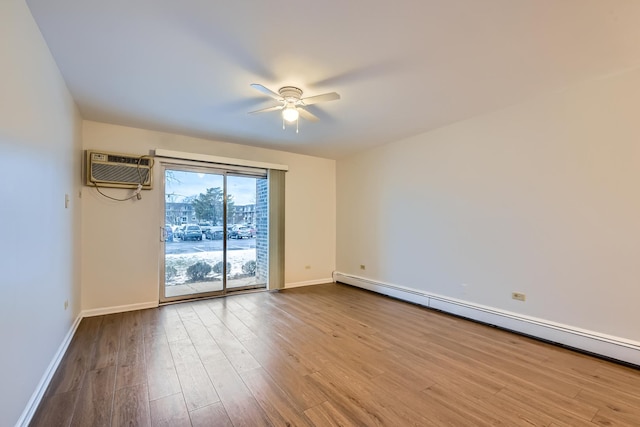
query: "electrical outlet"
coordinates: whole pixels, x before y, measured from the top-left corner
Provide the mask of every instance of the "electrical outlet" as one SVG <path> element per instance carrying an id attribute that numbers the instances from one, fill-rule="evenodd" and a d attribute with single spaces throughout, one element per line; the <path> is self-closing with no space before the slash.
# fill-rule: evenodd
<path id="1" fill-rule="evenodd" d="M 364 264 L 361 264 L 360 267 L 361 270 L 365 270 L 366 269 Z"/>
<path id="2" fill-rule="evenodd" d="M 512 295 L 512 299 L 521 301 L 525 301 L 526 299 L 526 295 L 522 293 L 513 292 Z"/>
<path id="3" fill-rule="evenodd" d="M 68 304 L 69 306 L 68 300 L 65 300 L 64 305 L 64 309 L 67 310 L 68 308 Z"/>
<path id="4" fill-rule="evenodd" d="M 69 208 L 70 199 L 69 194 L 65 194 L 65 208 Z"/>

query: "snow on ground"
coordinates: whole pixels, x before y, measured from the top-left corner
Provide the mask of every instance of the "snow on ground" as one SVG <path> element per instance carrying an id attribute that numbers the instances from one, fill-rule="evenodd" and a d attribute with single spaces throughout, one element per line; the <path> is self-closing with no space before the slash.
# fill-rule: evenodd
<path id="1" fill-rule="evenodd" d="M 206 262 L 213 267 L 217 263 L 222 261 L 222 251 L 211 251 L 209 252 L 199 252 L 187 254 L 167 254 L 165 257 L 165 269 L 173 267 L 177 270 L 177 274 L 171 278 L 166 278 L 166 286 L 172 286 L 187 283 L 189 279 L 185 273 L 188 267 L 200 261 Z M 243 274 L 242 267 L 245 263 L 251 260 L 256 261 L 256 250 L 254 249 L 236 250 L 227 251 L 227 262 L 231 264 L 231 268 L 228 273 L 231 277 Z"/>

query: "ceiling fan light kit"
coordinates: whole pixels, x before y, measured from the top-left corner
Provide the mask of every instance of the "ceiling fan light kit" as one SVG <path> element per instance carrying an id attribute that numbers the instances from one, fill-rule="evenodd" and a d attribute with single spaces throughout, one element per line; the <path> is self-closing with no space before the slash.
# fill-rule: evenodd
<path id="1" fill-rule="evenodd" d="M 282 111 L 282 115 L 284 120 L 290 123 L 292 123 L 299 119 L 299 113 L 295 107 L 295 106 L 291 105 L 287 105 Z"/>
<path id="2" fill-rule="evenodd" d="M 250 84 L 253 88 L 278 101 L 280 105 L 269 107 L 263 109 L 250 112 L 251 114 L 282 110 L 283 126 L 285 130 L 285 122 L 291 123 L 296 122 L 296 133 L 298 133 L 298 125 L 299 117 L 312 121 L 318 121 L 318 118 L 303 107 L 317 103 L 340 99 L 340 95 L 335 92 L 328 93 L 305 98 L 302 98 L 303 91 L 297 87 L 289 86 L 285 86 L 279 89 L 277 93 L 260 84 Z"/>

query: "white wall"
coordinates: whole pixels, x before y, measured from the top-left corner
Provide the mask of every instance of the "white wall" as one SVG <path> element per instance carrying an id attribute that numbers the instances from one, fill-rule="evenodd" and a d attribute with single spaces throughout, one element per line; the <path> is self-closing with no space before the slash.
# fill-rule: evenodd
<path id="1" fill-rule="evenodd" d="M 560 93 L 549 94 L 532 101 L 368 151 L 337 162 L 337 271 L 453 298 L 640 342 L 640 119 L 640 70 L 583 83 Z M 513 291 L 527 294 L 525 303 L 510 299 Z"/>
<path id="2" fill-rule="evenodd" d="M 303 282 L 329 280 L 335 267 L 335 161 L 326 159 L 283 152 L 107 124 L 85 121 L 83 127 L 83 148 L 137 154 L 148 154 L 151 149 L 159 148 L 289 165 L 286 180 L 286 192 L 285 283 L 291 286 Z M 159 296 L 159 262 L 160 256 L 159 227 L 164 217 L 161 207 L 162 197 L 159 184 L 160 167 L 156 167 L 154 172 L 155 184 L 153 191 L 143 191 L 143 200 L 121 203 L 109 201 L 98 194 L 95 189 L 84 187 L 82 196 L 83 212 L 82 228 L 83 232 L 82 309 L 89 310 L 138 304 L 157 303 Z M 104 189 L 105 193 L 121 198 L 131 193 L 126 190 Z"/>
<path id="3" fill-rule="evenodd" d="M 0 251 L 0 337 L 2 344 L 0 355 L 0 425 L 8 426 L 16 423 L 80 311 L 80 252 L 80 207 L 77 197 L 80 186 L 81 121 L 73 101 L 24 0 L 2 0 L 0 4 L 0 126 L 0 222 L 2 229 L 2 244 Z M 65 192 L 71 196 L 70 207 L 65 209 Z M 65 311 L 64 301 L 69 300 L 70 307 Z"/>

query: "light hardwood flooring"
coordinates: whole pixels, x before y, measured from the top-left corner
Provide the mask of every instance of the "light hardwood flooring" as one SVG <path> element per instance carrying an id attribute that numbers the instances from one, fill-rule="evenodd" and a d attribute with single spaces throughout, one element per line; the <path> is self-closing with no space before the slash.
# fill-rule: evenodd
<path id="1" fill-rule="evenodd" d="M 32 422 L 32 426 L 314 426 L 481 426 L 485 425 L 524 426 L 578 426 L 611 425 L 640 426 L 640 371 L 337 283 L 268 293 L 264 292 L 164 306 L 159 308 L 83 319 L 74 338 Z"/>

